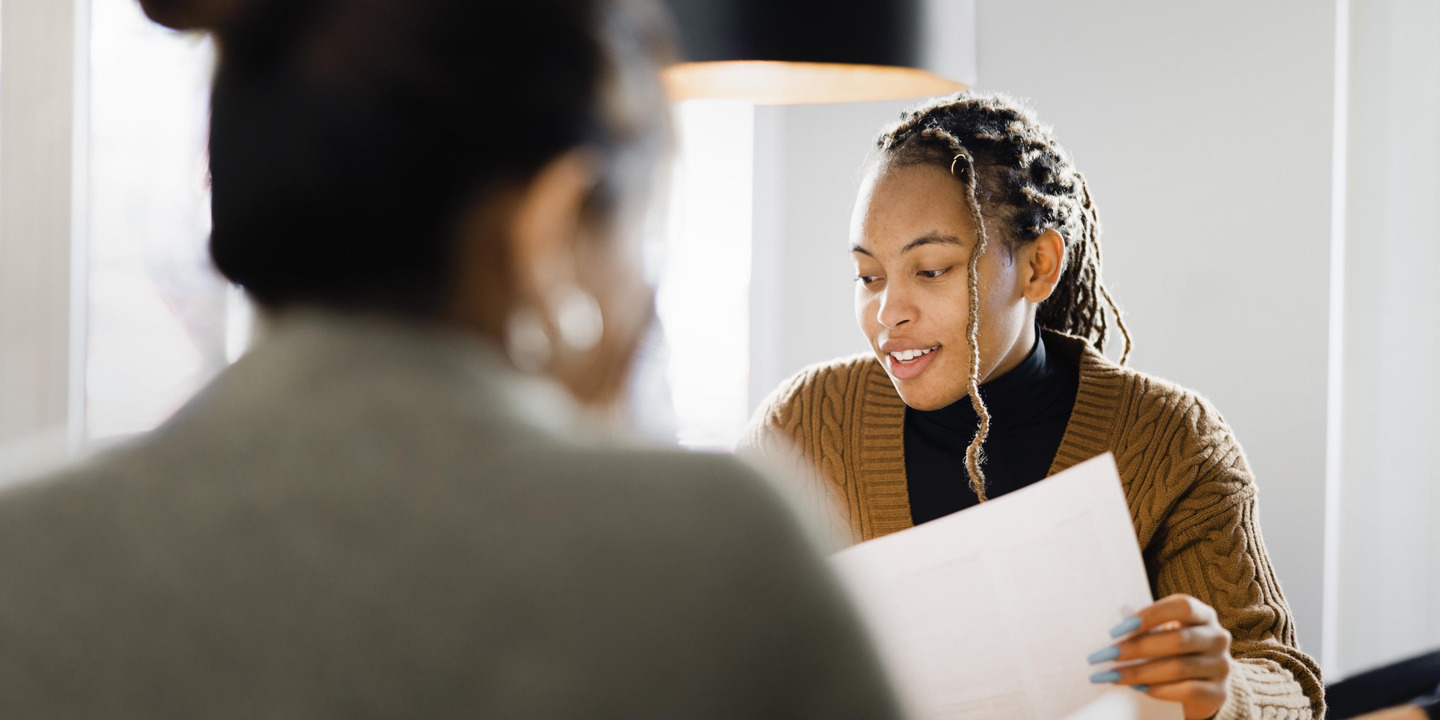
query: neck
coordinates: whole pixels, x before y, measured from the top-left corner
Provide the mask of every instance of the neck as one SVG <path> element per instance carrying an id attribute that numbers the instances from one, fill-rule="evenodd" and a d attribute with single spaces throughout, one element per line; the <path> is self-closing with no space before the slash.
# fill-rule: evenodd
<path id="1" fill-rule="evenodd" d="M 1035 321 L 1033 315 L 1023 323 L 1019 334 L 1001 357 L 999 362 L 988 374 L 981 378 L 981 383 L 987 383 L 998 379 L 1016 368 L 1028 357 L 1033 349 L 1038 338 L 1036 331 Z"/>

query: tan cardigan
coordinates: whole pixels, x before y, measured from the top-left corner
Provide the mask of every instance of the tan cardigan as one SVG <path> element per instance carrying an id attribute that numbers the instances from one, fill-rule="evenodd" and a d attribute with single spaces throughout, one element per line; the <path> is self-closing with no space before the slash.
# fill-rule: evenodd
<path id="1" fill-rule="evenodd" d="M 1212 605 L 1233 637 L 1229 700 L 1216 717 L 1220 720 L 1323 718 L 1324 702 L 1318 667 L 1297 645 L 1291 614 L 1271 567 L 1259 530 L 1256 486 L 1241 447 L 1216 409 L 1196 393 L 1114 364 L 1082 339 L 1061 335 L 1056 346 L 1063 361 L 1080 366 L 1079 394 L 1050 475 L 1108 451 L 1114 453 L 1155 597 L 1184 592 Z M 790 474 L 804 478 L 803 489 L 814 502 L 844 508 L 830 517 L 854 538 L 867 540 L 911 527 L 903 440 L 905 406 L 878 360 L 866 354 L 807 368 L 783 384 L 760 408 L 740 450 L 783 463 L 797 448 L 803 457 Z"/>

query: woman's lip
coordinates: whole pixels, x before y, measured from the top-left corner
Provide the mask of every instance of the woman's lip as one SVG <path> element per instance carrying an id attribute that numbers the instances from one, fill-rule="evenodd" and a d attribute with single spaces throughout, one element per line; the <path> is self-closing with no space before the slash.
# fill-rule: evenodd
<path id="1" fill-rule="evenodd" d="M 935 357 L 943 348 L 938 348 L 908 363 L 902 363 L 895 359 L 893 355 L 886 352 L 885 356 L 886 369 L 892 377 L 901 380 L 909 380 L 915 378 L 927 368 L 929 364 L 932 364 Z"/>

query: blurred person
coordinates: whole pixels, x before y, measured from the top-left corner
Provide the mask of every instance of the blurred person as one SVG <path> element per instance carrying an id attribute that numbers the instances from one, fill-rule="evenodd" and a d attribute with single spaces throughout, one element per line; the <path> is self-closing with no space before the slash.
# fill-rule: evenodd
<path id="1" fill-rule="evenodd" d="M 637 224 L 667 145 L 667 111 L 656 69 L 670 54 L 665 23 L 647 3 L 624 0 L 530 0 L 494 4 L 462 0 L 152 0 L 145 9 L 170 27 L 213 31 L 221 52 L 212 97 L 213 260 L 263 308 L 269 329 L 254 348 L 149 436 L 0 495 L 0 715 L 19 718 L 487 717 L 892 718 L 897 709 L 872 648 L 811 542 L 768 481 L 733 458 L 636 448 L 594 427 L 616 401 L 653 304 L 641 275 Z"/>
<path id="2" fill-rule="evenodd" d="M 840 525 L 856 540 L 867 540 L 945 516 L 1028 485 L 1107 451 L 1115 456 L 1156 602 L 1109 631 L 1116 642 L 1090 655 L 1091 682 L 1126 684 L 1159 699 L 1180 702 L 1186 718 L 1322 718 L 1325 711 L 1318 666 L 1298 648 L 1291 614 L 1267 557 L 1258 522 L 1255 483 L 1240 446 L 1217 410 L 1195 393 L 1124 367 L 1132 341 L 1100 276 L 1100 221 L 1089 187 L 1069 155 L 1030 109 L 1003 95 L 967 91 L 922 103 L 881 132 L 856 202 L 848 246 L 856 267 L 855 314 L 873 352 L 807 368 L 782 384 L 758 410 L 741 451 L 764 456 L 799 450 L 810 495 L 842 509 Z M 1124 339 L 1124 353 L 1118 366 L 1100 352 L 1116 328 Z M 1065 613 L 1065 598 L 1056 597 L 1056 612 Z"/>

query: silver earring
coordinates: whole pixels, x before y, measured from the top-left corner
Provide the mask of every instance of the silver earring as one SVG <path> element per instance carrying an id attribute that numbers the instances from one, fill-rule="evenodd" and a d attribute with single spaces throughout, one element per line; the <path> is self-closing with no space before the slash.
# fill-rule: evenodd
<path id="1" fill-rule="evenodd" d="M 592 349 L 600 342 L 604 331 L 604 322 L 603 313 L 595 297 L 577 286 L 572 285 L 559 294 L 557 305 L 556 324 L 561 340 L 572 350 L 582 352 Z"/>
<path id="2" fill-rule="evenodd" d="M 506 353 L 519 370 L 530 373 L 539 373 L 549 364 L 552 353 L 552 343 L 539 314 L 528 308 L 520 308 L 512 313 L 506 327 Z"/>

